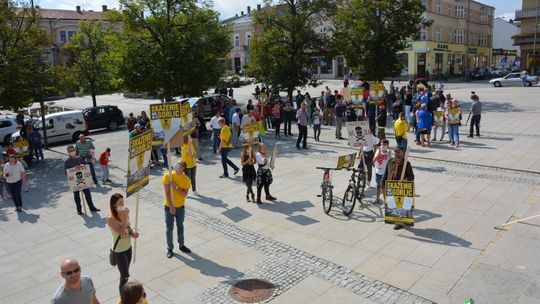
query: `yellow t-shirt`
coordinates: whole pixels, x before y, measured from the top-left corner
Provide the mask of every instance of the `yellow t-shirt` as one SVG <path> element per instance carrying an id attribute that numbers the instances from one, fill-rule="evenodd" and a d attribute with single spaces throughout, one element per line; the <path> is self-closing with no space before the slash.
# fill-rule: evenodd
<path id="1" fill-rule="evenodd" d="M 397 119 L 394 124 L 395 135 L 398 136 L 402 137 L 403 139 L 407 139 L 407 137 L 406 133 L 409 127 L 406 121 L 400 120 L 402 119 Z"/>
<path id="2" fill-rule="evenodd" d="M 188 189 L 192 186 L 189 178 L 186 174 L 177 175 L 173 170 L 172 175 L 173 181 L 182 189 Z M 180 195 L 178 191 L 172 188 L 171 187 L 172 195 L 172 199 L 174 203 L 174 207 L 177 208 L 183 207 L 185 203 L 185 196 Z M 165 186 L 169 184 L 169 172 L 166 172 L 162 178 L 162 182 Z M 164 204 L 165 206 L 169 206 L 169 201 L 168 203 L 167 198 L 165 195 Z"/>
<path id="3" fill-rule="evenodd" d="M 229 126 L 225 125 L 224 125 L 221 130 L 220 137 L 223 142 L 224 140 L 224 145 L 221 147 L 226 148 L 232 148 L 232 144 L 230 142 L 231 134 L 231 130 Z"/>
<path id="4" fill-rule="evenodd" d="M 188 153 L 189 144 L 188 143 L 184 143 L 181 148 L 181 154 L 182 162 L 183 160 L 186 164 L 186 168 L 188 168 L 190 169 L 196 166 L 196 163 L 193 156 Z M 194 148 L 192 145 L 191 150 L 191 152 L 194 153 Z"/>

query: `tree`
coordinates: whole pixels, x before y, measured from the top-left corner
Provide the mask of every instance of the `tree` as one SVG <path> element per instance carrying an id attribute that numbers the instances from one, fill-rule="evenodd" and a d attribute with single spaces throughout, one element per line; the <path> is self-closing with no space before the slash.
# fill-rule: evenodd
<path id="1" fill-rule="evenodd" d="M 183 95 L 198 96 L 210 86 L 216 83 L 223 74 L 224 66 L 220 63 L 220 59 L 225 57 L 231 48 L 230 33 L 229 27 L 220 24 L 218 15 L 209 5 L 206 1 L 188 0 L 122 0 L 121 4 L 124 8 L 124 30 L 122 44 L 116 51 L 123 53 L 118 57 L 122 58 L 119 68 L 119 72 L 124 86 L 129 90 L 157 93 L 163 98 L 167 99 L 173 96 Z"/>
<path id="2" fill-rule="evenodd" d="M 111 66 L 111 60 L 109 56 L 110 42 L 110 38 L 114 25 L 114 21 L 105 26 L 102 21 L 90 20 L 84 20 L 79 23 L 79 30 L 62 49 L 68 55 L 72 71 L 78 81 L 81 90 L 85 93 L 89 93 L 92 98 L 93 106 L 97 107 L 96 95 L 111 92 L 115 90 L 115 84 Z"/>
<path id="3" fill-rule="evenodd" d="M 45 92 L 42 86 L 35 86 L 34 83 L 42 83 L 47 80 L 39 77 L 50 77 L 51 70 L 42 60 L 43 49 L 50 44 L 47 33 L 36 25 L 36 12 L 22 3 L 1 1 L 0 6 L 0 107 L 4 109 L 16 110 L 30 105 L 52 87 L 48 85 Z"/>
<path id="4" fill-rule="evenodd" d="M 280 0 L 275 3 L 271 0 L 265 0 L 266 6 L 261 10 L 255 12 L 253 16 L 256 32 L 250 46 L 251 55 L 248 65 L 247 72 L 263 82 L 271 86 L 274 90 L 285 91 L 291 96 L 296 87 L 303 87 L 308 84 L 315 85 L 316 83 L 311 76 L 311 65 L 317 57 L 331 58 L 333 54 L 332 42 L 331 37 L 324 33 L 317 32 L 316 28 L 325 24 L 325 20 L 330 20 L 336 11 L 335 1 L 321 0 Z"/>
<path id="5" fill-rule="evenodd" d="M 335 21 L 335 30 L 334 34 L 337 44 L 338 51 L 346 57 L 347 64 L 353 72 L 367 79 L 381 81 L 386 77 L 399 75 L 402 65 L 396 54 L 405 49 L 408 38 L 416 36 L 423 27 L 429 26 L 433 23 L 421 16 L 425 9 L 421 0 L 338 0 L 339 9 Z"/>

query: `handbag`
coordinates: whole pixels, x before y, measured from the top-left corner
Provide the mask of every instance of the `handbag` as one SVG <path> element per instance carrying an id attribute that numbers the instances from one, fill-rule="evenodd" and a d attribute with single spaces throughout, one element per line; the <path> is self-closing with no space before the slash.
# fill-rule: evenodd
<path id="1" fill-rule="evenodd" d="M 109 261 L 112 267 L 117 265 L 117 257 L 115 252 L 114 251 L 117 246 L 118 243 L 120 239 L 120 235 L 119 235 L 115 242 L 114 246 L 111 250 L 110 248 Z"/>

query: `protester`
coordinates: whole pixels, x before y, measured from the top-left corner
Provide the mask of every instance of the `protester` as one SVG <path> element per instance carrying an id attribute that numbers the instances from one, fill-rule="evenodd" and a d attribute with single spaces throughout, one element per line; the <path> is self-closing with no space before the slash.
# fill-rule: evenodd
<path id="1" fill-rule="evenodd" d="M 342 127 L 344 123 L 344 118 L 345 112 L 347 108 L 345 104 L 344 105 L 342 99 L 338 96 L 336 99 L 336 104 L 334 108 L 335 120 L 336 125 L 335 134 L 335 138 L 338 139 L 344 139 L 342 136 Z"/>
<path id="2" fill-rule="evenodd" d="M 39 131 L 34 129 L 30 134 L 28 137 L 29 144 L 31 145 L 33 151 L 33 155 L 34 155 L 37 161 L 39 161 L 41 157 L 42 162 L 44 159 L 43 152 L 42 137 Z"/>
<path id="3" fill-rule="evenodd" d="M 389 141 L 385 139 L 381 140 L 381 145 L 379 150 L 377 150 L 373 159 L 373 165 L 375 168 L 375 172 L 377 191 L 376 197 L 375 204 L 381 204 L 380 196 L 383 188 L 381 183 L 382 177 L 387 165 L 391 155 L 390 151 L 388 149 Z"/>
<path id="4" fill-rule="evenodd" d="M 443 113 L 442 118 L 442 126 L 438 126 L 438 125 L 434 123 L 432 127 L 432 131 L 433 135 L 431 141 L 437 141 L 437 133 L 439 128 L 441 128 L 441 136 L 440 141 L 442 141 L 444 137 L 446 130 L 446 125 L 447 123 L 446 118 L 444 114 L 446 112 L 445 101 L 444 101 L 440 99 L 439 102 L 439 108 L 438 106 L 436 110 L 437 112 L 441 112 Z"/>
<path id="5" fill-rule="evenodd" d="M 399 146 L 405 151 L 406 151 L 407 147 L 407 131 L 409 131 L 410 127 L 406 121 L 405 120 L 405 113 L 401 112 L 398 119 L 394 122 L 394 131 L 397 144 Z"/>
<path id="6" fill-rule="evenodd" d="M 472 113 L 470 127 L 469 138 L 473 138 L 473 126 L 476 130 L 476 136 L 480 138 L 480 122 L 481 118 L 482 104 L 479 99 L 479 97 L 475 94 L 474 93 L 471 97 L 472 102 L 471 109 L 471 115 Z"/>
<path id="7" fill-rule="evenodd" d="M 368 145 L 364 146 L 362 150 L 367 171 L 366 188 L 371 188 L 372 172 L 373 174 L 372 170 L 374 155 L 375 146 L 379 144 L 379 139 L 371 133 L 367 135 L 368 141 Z M 359 169 L 362 164 L 360 161 L 359 165 Z"/>
<path id="8" fill-rule="evenodd" d="M 90 277 L 85 276 L 81 276 L 81 267 L 77 260 L 71 258 L 69 259 L 65 259 L 61 264 L 61 270 L 60 275 L 65 281 L 55 292 L 51 301 L 51 304 L 98 304 L 100 303 L 96 296 L 96 290 Z"/>
<path id="9" fill-rule="evenodd" d="M 185 246 L 184 239 L 184 224 L 183 226 L 185 215 L 185 199 L 191 186 L 190 178 L 184 173 L 187 164 L 183 161 L 178 161 L 175 165 L 171 175 L 169 175 L 169 171 L 165 172 L 162 181 L 164 188 L 165 195 L 164 206 L 164 210 L 166 226 L 167 252 L 167 258 L 172 258 L 174 245 L 173 242 L 173 229 L 174 223 L 176 220 L 177 234 L 177 238 L 180 251 L 184 253 L 191 253 L 191 250 Z M 224 118 L 221 118 L 224 124 Z"/>
<path id="10" fill-rule="evenodd" d="M 181 157 L 183 162 L 185 162 L 186 166 L 184 170 L 185 173 L 190 179 L 194 195 L 198 195 L 196 188 L 196 159 L 197 157 L 194 146 L 189 136 L 184 136 L 183 140 L 183 144 L 181 148 Z"/>
<path id="11" fill-rule="evenodd" d="M 253 189 L 252 190 L 253 183 L 256 179 L 256 172 L 254 166 L 256 161 L 256 157 L 252 146 L 245 146 L 240 158 L 242 167 L 242 178 L 247 188 L 246 197 L 246 201 L 248 202 L 252 201 L 255 202 L 255 199 Z M 251 194 L 251 199 L 250 197 Z"/>
<path id="12" fill-rule="evenodd" d="M 299 135 L 296 144 L 296 148 L 300 150 L 300 144 L 302 141 L 302 148 L 304 149 L 308 149 L 307 144 L 307 118 L 306 105 L 302 102 L 300 109 L 296 112 L 297 123 L 299 131 Z"/>
<path id="13" fill-rule="evenodd" d="M 76 143 L 75 148 L 78 156 L 82 158 L 85 162 L 85 163 L 89 165 L 90 170 L 94 184 L 98 185 L 97 179 L 94 166 L 94 158 L 95 160 L 94 154 L 95 148 L 92 142 L 86 139 L 86 136 L 83 134 L 79 134 L 79 139 Z"/>
<path id="14" fill-rule="evenodd" d="M 307 118 L 308 126 L 312 126 L 312 123 L 313 111 L 315 107 L 315 103 L 311 98 L 309 94 L 306 91 L 304 103 L 306 104 L 307 114 Z"/>
<path id="15" fill-rule="evenodd" d="M 256 175 L 257 187 L 257 198 L 256 203 L 261 205 L 261 192 L 264 187 L 266 197 L 266 200 L 271 201 L 277 200 L 270 194 L 269 187 L 273 181 L 273 177 L 268 158 L 268 150 L 264 144 L 260 143 L 258 146 L 258 151 L 256 154 L 256 160 L 258 167 Z"/>
<path id="16" fill-rule="evenodd" d="M 321 116 L 319 108 L 315 108 L 313 116 L 313 127 L 314 137 L 315 141 L 319 142 L 320 141 L 321 127 Z"/>
<path id="17" fill-rule="evenodd" d="M 3 173 L 3 177 L 5 178 L 7 186 L 11 195 L 16 208 L 16 212 L 22 212 L 22 194 L 21 196 L 22 180 L 26 173 L 24 168 L 22 164 L 18 162 L 14 154 L 10 154 L 12 155 L 8 155 L 8 163 L 4 164 Z"/>
<path id="18" fill-rule="evenodd" d="M 4 199 L 3 191 L 4 187 L 4 185 L 6 186 L 7 198 L 11 198 L 11 193 L 10 195 L 9 189 L 6 183 L 6 179 L 4 175 L 4 167 L 5 165 L 3 159 L 0 158 L 0 201 L 3 201 Z"/>
<path id="19" fill-rule="evenodd" d="M 120 293 L 121 297 L 119 304 L 148 304 L 148 301 L 146 299 L 146 293 L 142 284 L 135 280 L 129 280 L 122 288 Z"/>
<path id="20" fill-rule="evenodd" d="M 134 128 L 129 134 L 129 139 L 131 139 L 136 136 L 142 134 L 143 130 L 142 126 L 138 124 L 136 124 L 135 123 Z"/>
<path id="21" fill-rule="evenodd" d="M 379 108 L 376 119 L 377 127 L 377 137 L 381 140 L 386 138 L 385 129 L 386 131 L 387 117 L 387 113 L 385 105 L 382 103 L 378 106 Z"/>
<path id="22" fill-rule="evenodd" d="M 69 156 L 64 162 L 64 173 L 67 175 L 66 170 L 79 166 L 82 169 L 85 165 L 84 160 L 76 154 L 76 151 L 74 145 L 68 145 L 67 150 Z M 91 194 L 90 189 L 81 190 L 85 196 L 87 204 L 92 212 L 97 212 L 101 209 L 96 208 L 93 203 Z M 82 215 L 82 208 L 81 204 L 80 191 L 73 191 L 75 201 L 78 215 Z"/>
<path id="23" fill-rule="evenodd" d="M 234 114 L 232 115 L 231 122 L 232 137 L 231 139 L 233 148 L 237 148 L 239 144 L 239 138 L 241 121 L 240 116 L 241 110 L 242 109 L 238 108 L 233 109 L 235 110 Z"/>
<path id="24" fill-rule="evenodd" d="M 433 119 L 432 115 L 428 110 L 428 104 L 422 104 L 421 109 L 418 113 L 418 120 L 419 118 L 418 125 L 419 133 L 421 137 L 421 142 L 417 144 L 424 146 L 431 146 L 430 140 L 431 130 L 432 119 Z"/>
<path id="25" fill-rule="evenodd" d="M 331 94 L 331 92 L 328 87 L 326 87 L 325 98 L 325 104 L 324 117 L 325 125 L 333 125 L 334 123 L 334 113 L 336 102 L 335 96 Z"/>
<path id="26" fill-rule="evenodd" d="M 404 105 L 405 103 L 405 117 L 406 121 L 410 126 L 411 122 L 411 111 L 413 104 L 413 93 L 412 88 L 411 88 L 406 91 Z"/>
<path id="27" fill-rule="evenodd" d="M 450 107 L 447 110 L 446 114 L 445 114 L 448 122 L 449 132 L 449 136 L 451 145 L 454 146 L 459 147 L 459 127 L 461 124 L 462 113 L 457 100 L 453 99 L 450 103 Z M 459 116 L 457 120 L 450 120 L 449 117 L 448 112 L 449 114 L 450 109 L 459 109 Z"/>
<path id="28" fill-rule="evenodd" d="M 275 138 L 279 138 L 280 137 L 281 117 L 281 111 L 280 104 L 277 102 L 276 102 L 272 110 L 272 117 L 273 127 L 275 131 Z"/>
<path id="29" fill-rule="evenodd" d="M 301 91 L 299 90 L 297 90 L 297 94 L 295 98 L 296 104 L 296 110 L 299 110 L 305 98 L 305 96 L 301 94 Z"/>
<path id="30" fill-rule="evenodd" d="M 386 186 L 385 184 L 386 180 L 400 180 L 403 168 L 404 162 L 404 150 L 399 146 L 394 149 L 394 158 L 391 158 L 387 165 L 383 175 L 381 179 L 381 183 L 384 192 Z M 409 161 L 407 161 L 405 170 L 404 179 L 406 181 L 414 181 L 414 175 L 412 167 Z M 401 229 L 404 226 L 401 224 L 396 224 L 394 227 L 395 230 Z"/>
<path id="31" fill-rule="evenodd" d="M 526 86 L 528 73 L 526 70 L 525 70 L 520 73 L 520 76 L 522 80 L 522 86 L 524 87 Z"/>
<path id="32" fill-rule="evenodd" d="M 220 118 L 218 122 L 220 126 L 221 133 L 220 134 L 221 141 L 217 151 L 221 154 L 221 160 L 223 168 L 223 173 L 219 178 L 228 178 L 228 166 L 231 166 L 234 170 L 234 175 L 238 174 L 239 169 L 228 157 L 229 152 L 232 148 L 230 141 L 231 133 L 230 129 L 225 123 L 225 118 Z"/>
<path id="33" fill-rule="evenodd" d="M 137 119 L 135 118 L 133 113 L 129 113 L 129 116 L 127 120 L 127 126 L 128 132 L 130 132 L 134 130 L 134 127 L 137 123 Z"/>
<path id="34" fill-rule="evenodd" d="M 285 136 L 292 136 L 291 127 L 292 122 L 294 118 L 294 107 L 290 96 L 287 96 L 286 103 L 285 101 L 283 115 L 284 126 L 283 130 Z"/>
<path id="35" fill-rule="evenodd" d="M 249 113 L 249 111 L 253 111 L 255 108 L 253 104 L 252 99 L 250 99 L 249 98 L 248 103 L 246 107 L 246 109 Z"/>
<path id="36" fill-rule="evenodd" d="M 210 121 L 210 125 L 213 131 L 213 153 L 217 155 L 217 151 L 219 144 L 220 140 L 219 135 L 220 137 L 221 127 L 221 126 L 218 121 L 222 118 L 219 109 L 211 119 Z"/>
<path id="37" fill-rule="evenodd" d="M 144 129 L 149 127 L 150 121 L 149 117 L 148 117 L 146 112 L 145 111 L 141 111 L 141 113 L 140 118 L 139 118 L 137 123 Z"/>
<path id="38" fill-rule="evenodd" d="M 101 153 L 100 158 L 99 160 L 102 172 L 102 181 L 103 183 L 108 182 L 112 182 L 109 178 L 109 160 L 111 153 L 111 149 L 107 147 L 105 151 Z"/>
<path id="39" fill-rule="evenodd" d="M 203 160 L 202 156 L 202 152 L 199 145 L 199 131 L 201 124 L 200 120 L 196 117 L 194 117 L 193 120 L 193 125 L 194 129 L 191 133 L 190 135 L 194 150 L 195 155 L 197 155 L 198 160 L 201 161 Z"/>
<path id="40" fill-rule="evenodd" d="M 120 277 L 119 290 L 121 291 L 123 286 L 126 284 L 130 276 L 129 271 L 132 255 L 131 237 L 135 238 L 139 238 L 139 233 L 130 227 L 129 213 L 129 209 L 124 206 L 124 198 L 121 194 L 117 193 L 111 196 L 110 201 L 110 212 L 107 219 L 107 224 L 112 236 L 112 249 L 115 255 L 117 262 L 117 267 L 120 273 Z"/>

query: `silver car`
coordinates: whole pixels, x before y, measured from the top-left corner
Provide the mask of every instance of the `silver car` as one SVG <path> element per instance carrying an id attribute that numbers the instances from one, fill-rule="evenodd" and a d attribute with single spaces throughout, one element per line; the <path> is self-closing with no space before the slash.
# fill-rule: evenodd
<path id="1" fill-rule="evenodd" d="M 509 73 L 509 74 L 503 77 L 490 80 L 489 83 L 493 85 L 494 87 L 511 86 L 523 86 L 523 81 L 520 73 Z M 527 86 L 531 86 L 539 83 L 539 79 L 537 76 L 533 76 L 527 75 L 527 80 L 526 78 L 525 85 Z"/>

